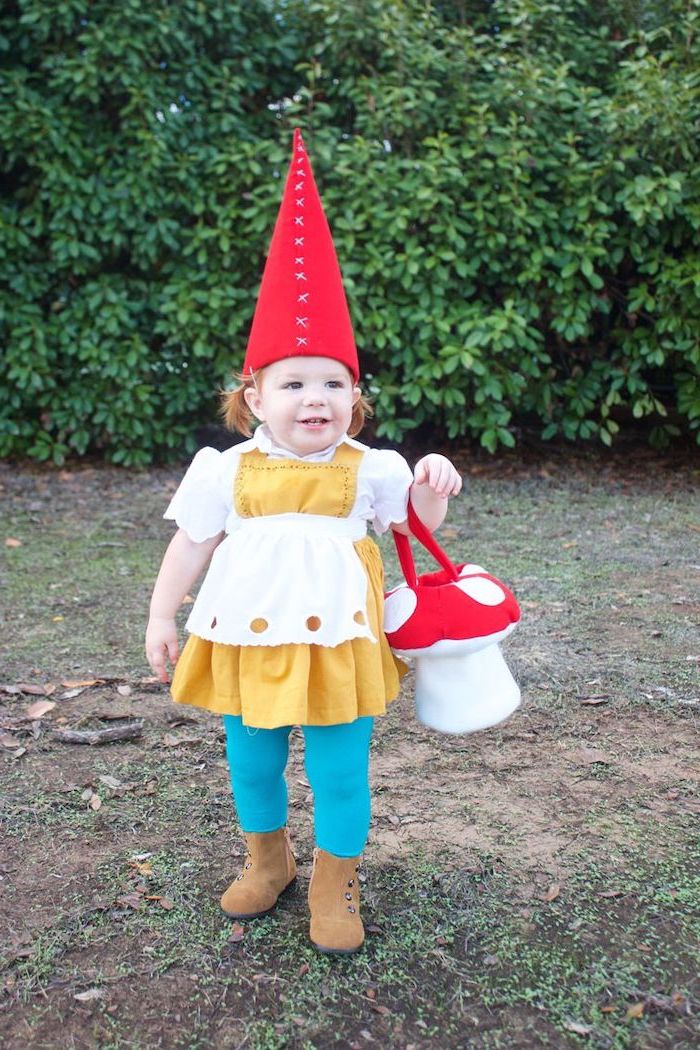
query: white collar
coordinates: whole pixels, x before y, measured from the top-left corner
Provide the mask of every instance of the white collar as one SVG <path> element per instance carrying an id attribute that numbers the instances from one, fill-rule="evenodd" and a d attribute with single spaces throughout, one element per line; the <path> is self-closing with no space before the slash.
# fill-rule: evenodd
<path id="1" fill-rule="evenodd" d="M 338 446 L 345 441 L 353 446 L 357 444 L 350 439 L 347 434 L 343 434 L 337 442 L 320 451 L 301 456 L 276 444 L 272 438 L 266 424 L 263 423 L 256 428 L 252 440 L 254 447 L 273 458 L 284 458 L 312 462 L 327 462 L 331 460 Z"/>

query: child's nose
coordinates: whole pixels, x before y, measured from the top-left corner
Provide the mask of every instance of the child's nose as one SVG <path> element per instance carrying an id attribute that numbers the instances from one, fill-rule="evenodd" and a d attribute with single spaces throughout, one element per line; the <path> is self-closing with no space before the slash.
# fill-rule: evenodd
<path id="1" fill-rule="evenodd" d="M 318 388 L 312 387 L 308 387 L 305 392 L 305 401 L 309 404 L 319 404 L 325 402 L 325 391 L 323 387 Z"/>

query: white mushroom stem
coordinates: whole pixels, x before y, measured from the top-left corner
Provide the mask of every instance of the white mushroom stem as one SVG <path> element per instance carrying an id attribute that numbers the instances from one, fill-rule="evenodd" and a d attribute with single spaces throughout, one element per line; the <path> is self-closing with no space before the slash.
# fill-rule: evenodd
<path id="1" fill-rule="evenodd" d="M 497 724 L 505 719 L 520 705 L 520 690 L 509 670 L 497 644 L 489 639 L 490 644 L 473 651 L 475 640 L 455 641 L 442 641 L 428 649 L 402 651 L 399 655 L 415 658 L 415 700 L 417 717 L 426 726 L 447 733 L 464 733 L 473 732 Z"/>

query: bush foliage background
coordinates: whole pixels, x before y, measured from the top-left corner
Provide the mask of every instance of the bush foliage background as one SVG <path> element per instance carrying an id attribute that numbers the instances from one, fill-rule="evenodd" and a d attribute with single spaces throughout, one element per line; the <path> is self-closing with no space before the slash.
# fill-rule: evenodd
<path id="1" fill-rule="evenodd" d="M 0 15 L 0 150 L 2 230 L 0 241 L 0 453 L 55 460 L 100 449 L 114 462 L 141 464 L 191 451 L 195 426 L 217 415 L 216 389 L 240 366 L 296 123 L 303 128 L 343 269 L 362 360 L 376 398 L 379 433 L 394 441 L 421 424 L 478 438 L 488 450 L 514 443 L 522 422 L 536 422 L 544 437 L 612 441 L 622 418 L 650 417 L 657 442 L 700 427 L 700 5 L 697 1 L 471 0 L 179 0 L 19 0 L 3 4 Z"/>

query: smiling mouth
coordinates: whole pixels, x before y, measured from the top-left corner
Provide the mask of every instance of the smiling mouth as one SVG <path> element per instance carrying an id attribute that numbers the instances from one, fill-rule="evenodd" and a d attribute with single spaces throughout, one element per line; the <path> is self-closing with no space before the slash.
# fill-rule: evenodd
<path id="1" fill-rule="evenodd" d="M 300 421 L 301 424 L 307 426 L 320 426 L 325 425 L 330 421 L 323 417 L 311 417 L 313 418 L 304 419 Z"/>

